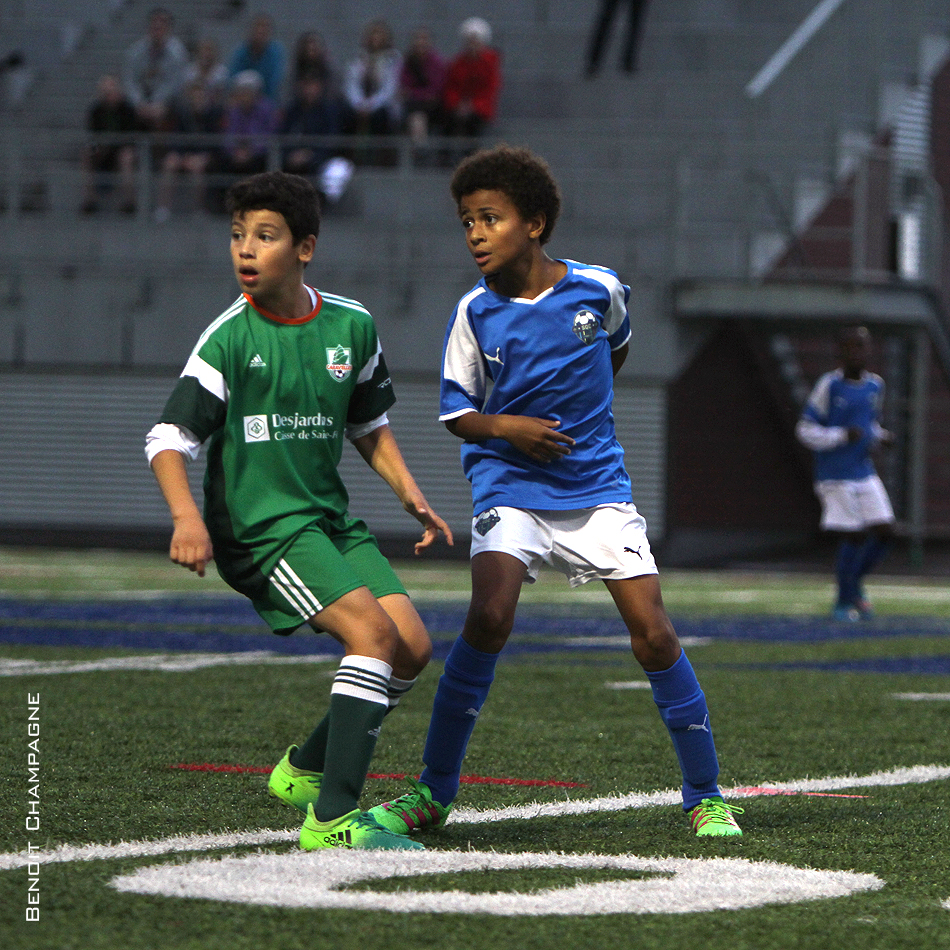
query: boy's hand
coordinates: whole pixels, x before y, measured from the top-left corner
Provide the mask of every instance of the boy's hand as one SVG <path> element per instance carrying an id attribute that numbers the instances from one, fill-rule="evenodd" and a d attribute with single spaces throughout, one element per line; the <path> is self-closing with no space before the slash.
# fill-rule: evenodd
<path id="1" fill-rule="evenodd" d="M 170 547 L 170 559 L 175 563 L 184 566 L 201 577 L 205 576 L 206 565 L 214 558 L 211 540 L 203 520 L 199 517 L 188 517 L 175 521 L 173 534 Z"/>
<path id="2" fill-rule="evenodd" d="M 424 526 L 423 539 L 415 544 L 414 551 L 417 555 L 436 541 L 440 533 L 444 534 L 447 544 L 454 546 L 454 540 L 451 530 L 445 521 L 427 505 L 424 499 L 417 501 L 411 499 L 405 503 L 405 509 Z"/>
<path id="3" fill-rule="evenodd" d="M 502 427 L 501 435 L 513 446 L 537 462 L 546 463 L 570 454 L 570 448 L 576 441 L 568 435 L 555 431 L 561 424 L 559 420 L 552 420 L 523 416 L 506 416 L 497 418 Z"/>

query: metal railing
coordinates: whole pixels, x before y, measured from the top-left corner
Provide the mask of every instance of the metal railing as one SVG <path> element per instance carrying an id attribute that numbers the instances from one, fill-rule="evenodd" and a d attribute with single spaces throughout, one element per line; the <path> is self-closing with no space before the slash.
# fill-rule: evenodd
<path id="1" fill-rule="evenodd" d="M 0 172 L 0 214 L 15 217 L 27 211 L 44 210 L 43 194 L 49 192 L 57 174 L 74 179 L 82 173 L 84 152 L 93 147 L 132 147 L 135 151 L 134 171 L 136 215 L 147 215 L 153 206 L 164 155 L 174 151 L 203 151 L 213 157 L 204 176 L 208 189 L 222 189 L 245 175 L 228 171 L 221 158 L 237 138 L 226 133 L 214 134 L 155 132 L 127 133 L 92 133 L 76 131 L 44 131 L 35 135 L 13 127 L 0 133 L 2 168 Z M 256 142 L 263 139 L 262 170 L 282 170 L 288 150 L 306 148 L 324 155 L 348 159 L 357 167 L 389 169 L 403 177 L 423 168 L 444 168 L 448 171 L 462 157 L 487 141 L 468 137 L 430 136 L 420 141 L 407 135 L 271 135 L 245 137 Z M 91 173 L 103 188 L 117 187 L 121 173 L 96 171 Z"/>

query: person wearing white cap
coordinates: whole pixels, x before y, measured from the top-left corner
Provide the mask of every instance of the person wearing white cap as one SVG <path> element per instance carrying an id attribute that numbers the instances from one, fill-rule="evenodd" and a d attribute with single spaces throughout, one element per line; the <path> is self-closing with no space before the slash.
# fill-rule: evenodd
<path id="1" fill-rule="evenodd" d="M 492 32 L 490 25 L 481 17 L 470 17 L 462 22 L 459 32 L 464 44 L 463 48 L 449 65 L 444 93 L 444 104 L 447 120 L 447 133 L 451 135 L 479 137 L 496 116 L 498 97 L 502 82 L 500 53 L 491 46 Z"/>

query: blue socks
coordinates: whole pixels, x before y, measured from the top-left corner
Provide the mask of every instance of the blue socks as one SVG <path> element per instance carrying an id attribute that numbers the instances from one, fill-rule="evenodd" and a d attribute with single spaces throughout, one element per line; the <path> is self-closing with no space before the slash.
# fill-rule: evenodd
<path id="1" fill-rule="evenodd" d="M 462 764 L 470 737 L 493 680 L 498 656 L 477 650 L 459 637 L 450 651 L 436 693 L 423 759 L 425 766 L 420 779 L 431 791 L 433 799 L 442 805 L 450 805 L 457 795 Z M 660 715 L 670 734 L 683 776 L 683 798 L 685 811 L 695 807 L 703 798 L 721 795 L 716 781 L 719 769 L 705 697 L 686 656 L 683 652 L 674 665 L 665 671 L 647 673 Z"/>
<path id="2" fill-rule="evenodd" d="M 836 573 L 838 588 L 838 605 L 847 607 L 851 605 L 858 599 L 860 579 L 859 570 L 862 547 L 850 541 L 841 541 L 838 550 L 836 568 Z"/>
<path id="3" fill-rule="evenodd" d="M 861 585 L 863 577 L 881 561 L 887 553 L 890 547 L 890 541 L 871 533 L 860 549 L 857 557 L 856 580 L 857 597 L 864 597 Z"/>
<path id="4" fill-rule="evenodd" d="M 669 732 L 683 775 L 683 808 L 687 811 L 699 804 L 703 798 L 721 795 L 717 783 L 719 768 L 705 697 L 685 653 L 681 653 L 679 658 L 668 670 L 646 673 L 652 688 L 654 701 Z"/>
<path id="5" fill-rule="evenodd" d="M 890 542 L 872 533 L 861 545 L 848 541 L 842 541 L 839 546 L 837 555 L 836 572 L 838 587 L 838 606 L 850 606 L 863 597 L 862 583 L 863 577 L 881 561 L 889 549 Z"/>
<path id="6" fill-rule="evenodd" d="M 472 647 L 459 636 L 453 645 L 447 658 L 443 674 L 440 679 L 433 705 L 433 710 L 423 756 L 425 767 L 420 779 L 431 791 L 433 799 L 441 805 L 449 806 L 458 793 L 460 773 L 468 742 L 493 680 L 498 654 L 485 653 Z"/>

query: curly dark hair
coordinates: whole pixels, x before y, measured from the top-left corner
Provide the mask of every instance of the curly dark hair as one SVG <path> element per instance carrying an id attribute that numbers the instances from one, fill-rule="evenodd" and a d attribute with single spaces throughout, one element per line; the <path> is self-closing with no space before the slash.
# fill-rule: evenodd
<path id="1" fill-rule="evenodd" d="M 498 190 L 508 197 L 523 217 L 528 218 L 540 213 L 545 216 L 546 223 L 539 240 L 542 245 L 549 241 L 560 212 L 561 200 L 558 186 L 546 162 L 526 148 L 517 148 L 506 145 L 501 145 L 488 149 L 482 149 L 465 158 L 458 166 L 451 181 L 451 193 L 458 206 L 462 198 L 479 190 Z"/>
<path id="2" fill-rule="evenodd" d="M 279 213 L 284 217 L 292 236 L 294 244 L 298 244 L 311 234 L 316 238 L 319 234 L 321 220 L 319 195 L 311 182 L 302 176 L 277 171 L 260 173 L 238 182 L 228 190 L 226 198 L 226 210 L 231 217 L 253 210 L 267 210 Z"/>

